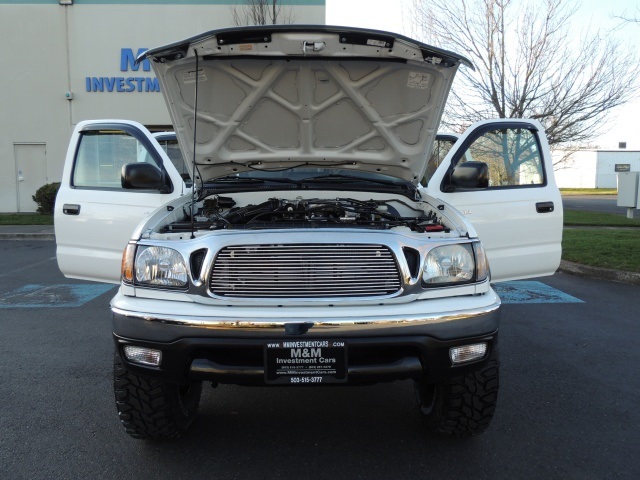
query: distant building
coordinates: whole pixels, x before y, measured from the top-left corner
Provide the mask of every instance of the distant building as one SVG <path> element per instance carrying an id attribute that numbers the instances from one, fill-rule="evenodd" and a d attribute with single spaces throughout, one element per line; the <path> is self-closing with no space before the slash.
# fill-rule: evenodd
<path id="1" fill-rule="evenodd" d="M 632 151 L 623 149 L 614 150 L 594 149 L 584 149 L 572 153 L 567 160 L 556 167 L 555 172 L 556 182 L 560 188 L 617 188 L 617 174 L 621 172 L 640 171 L 640 151 L 636 150 Z M 554 160 L 557 162 L 565 152 L 554 152 Z"/>
<path id="2" fill-rule="evenodd" d="M 232 26 L 232 5 L 242 5 L 242 0 L 0 0 L 0 30 L 2 37 L 2 71 L 0 81 L 0 212 L 35 212 L 36 206 L 31 197 L 41 185 L 60 180 L 68 143 L 73 128 L 79 121 L 100 118 L 129 119 L 139 121 L 151 130 L 171 129 L 169 116 L 158 84 L 148 62 L 135 65 L 135 57 L 144 50 L 178 41 L 210 30 Z M 296 23 L 324 24 L 326 16 L 325 0 L 280 0 L 281 7 L 288 9 Z"/>

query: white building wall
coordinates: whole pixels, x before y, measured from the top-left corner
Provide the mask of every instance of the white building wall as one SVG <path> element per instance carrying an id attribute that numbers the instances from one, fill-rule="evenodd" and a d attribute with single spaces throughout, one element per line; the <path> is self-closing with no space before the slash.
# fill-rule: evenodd
<path id="1" fill-rule="evenodd" d="M 617 182 L 618 172 L 616 172 L 616 165 L 629 165 L 629 171 L 636 172 L 640 172 L 640 151 L 627 151 L 617 150 L 615 151 L 598 151 L 596 182 L 596 188 L 617 188 Z"/>
<path id="2" fill-rule="evenodd" d="M 566 160 L 559 162 L 566 152 L 553 152 L 555 166 L 554 171 L 556 182 L 559 188 L 595 188 L 597 165 L 597 152 L 590 150 L 580 150 L 569 155 Z"/>
<path id="3" fill-rule="evenodd" d="M 74 126 L 82 120 L 100 118 L 122 118 L 136 120 L 146 125 L 168 126 L 170 122 L 161 92 L 145 91 L 146 83 L 154 80 L 154 74 L 140 66 L 136 72 L 126 61 L 123 70 L 121 64 L 123 48 L 135 54 L 140 50 L 164 45 L 210 30 L 232 26 L 231 6 L 242 2 L 238 0 L 188 0 L 172 2 L 167 0 L 75 0 L 72 6 L 60 6 L 57 0 L 0 0 L 0 29 L 4 46 L 0 51 L 0 167 L 0 212 L 14 212 L 18 210 L 18 166 L 16 162 L 16 145 L 45 145 L 46 161 L 43 166 L 47 183 L 60 180 L 69 138 Z M 282 0 L 283 6 L 294 14 L 297 23 L 325 24 L 325 0 Z M 42 185 L 28 186 L 34 176 L 25 171 L 19 187 L 37 189 Z M 102 91 L 94 91 L 94 78 L 102 81 Z M 28 208 L 21 204 L 22 211 L 35 211 L 35 203 Z M 66 100 L 65 92 L 72 92 L 72 100 Z"/>
<path id="4" fill-rule="evenodd" d="M 69 102 L 63 97 L 67 88 L 65 26 L 64 8 L 56 5 L 0 5 L 0 29 L 3 45 L 0 51 L 0 64 L 2 69 L 0 83 L 0 211 L 17 211 L 17 193 L 18 173 L 15 156 L 16 144 L 45 144 L 47 162 L 42 166 L 46 171 L 46 178 L 50 181 L 60 178 L 62 167 L 59 157 L 66 148 L 70 132 Z M 31 177 L 23 177 L 22 185 L 28 184 Z"/>
<path id="5" fill-rule="evenodd" d="M 631 171 L 640 171 L 640 151 L 612 150 L 580 150 L 571 154 L 565 162 L 558 162 L 565 152 L 559 151 L 553 153 L 556 182 L 560 188 L 617 188 L 617 175 L 616 166 L 627 168 Z"/>

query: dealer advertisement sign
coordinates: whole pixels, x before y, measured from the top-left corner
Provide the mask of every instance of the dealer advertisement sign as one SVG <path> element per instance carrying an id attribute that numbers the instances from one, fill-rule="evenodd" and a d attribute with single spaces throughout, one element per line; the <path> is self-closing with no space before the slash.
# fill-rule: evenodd
<path id="1" fill-rule="evenodd" d="M 130 72 L 139 72 L 141 66 L 143 72 L 151 72 L 151 67 L 148 59 L 143 60 L 139 63 L 136 63 L 136 58 L 149 49 L 140 47 L 135 54 L 133 48 L 121 48 L 120 53 L 120 72 L 128 72 L 128 75 L 116 76 L 85 76 L 85 86 L 86 92 L 110 92 L 119 93 L 142 92 L 160 92 L 160 86 L 157 78 L 151 74 L 147 75 L 138 73 L 132 75 Z"/>
<path id="2" fill-rule="evenodd" d="M 304 385 L 334 383 L 343 383 L 347 381 L 347 356 L 346 343 L 341 340 L 286 340 L 288 341 L 269 342 L 265 344 L 265 382 L 271 384 L 296 385 Z"/>

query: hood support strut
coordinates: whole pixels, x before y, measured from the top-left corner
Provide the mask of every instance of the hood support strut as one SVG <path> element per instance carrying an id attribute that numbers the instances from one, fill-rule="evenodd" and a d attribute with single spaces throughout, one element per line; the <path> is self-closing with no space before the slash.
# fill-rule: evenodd
<path id="1" fill-rule="evenodd" d="M 196 155 L 197 121 L 198 105 L 198 94 L 199 72 L 199 57 L 196 49 L 194 49 L 195 59 L 195 89 L 194 112 L 193 142 L 193 166 L 192 177 L 193 181 L 192 192 L 192 198 L 190 210 L 191 224 L 191 239 L 195 238 L 194 214 L 197 184 L 196 179 L 196 172 L 197 168 Z"/>

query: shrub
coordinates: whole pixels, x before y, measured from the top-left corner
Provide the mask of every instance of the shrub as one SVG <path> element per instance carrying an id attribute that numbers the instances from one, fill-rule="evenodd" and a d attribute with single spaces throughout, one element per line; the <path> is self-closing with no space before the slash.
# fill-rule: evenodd
<path id="1" fill-rule="evenodd" d="M 37 212 L 50 215 L 53 214 L 56 196 L 60 186 L 60 182 L 56 182 L 52 183 L 46 184 L 39 188 L 32 197 L 34 201 L 38 204 Z"/>

